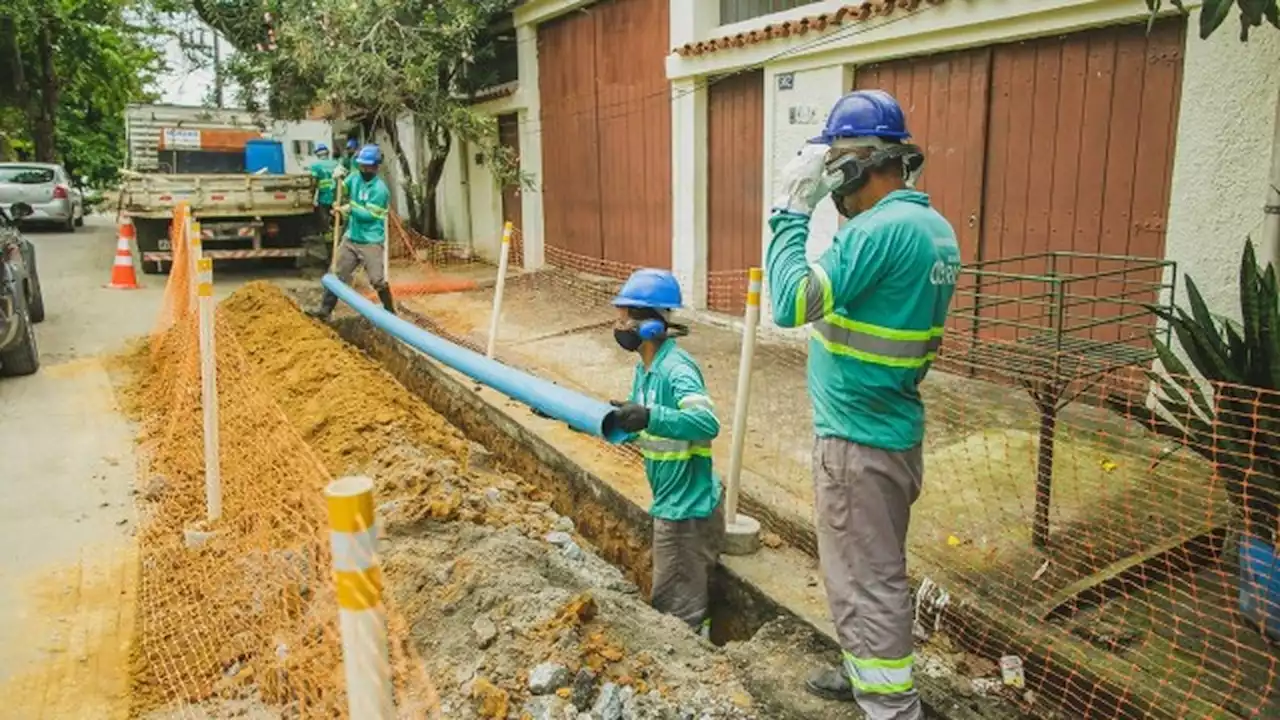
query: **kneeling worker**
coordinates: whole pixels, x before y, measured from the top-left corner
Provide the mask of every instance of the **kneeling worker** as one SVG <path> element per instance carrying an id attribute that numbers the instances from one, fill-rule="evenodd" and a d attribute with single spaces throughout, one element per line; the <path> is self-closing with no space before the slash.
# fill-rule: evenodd
<path id="1" fill-rule="evenodd" d="M 393 300 L 384 270 L 383 254 L 386 250 L 386 220 L 389 207 L 389 191 L 385 183 L 377 174 L 381 158 L 379 146 L 369 144 L 360 149 L 355 161 L 359 172 L 349 175 L 343 183 L 348 203 L 333 210 L 348 217 L 347 228 L 338 250 L 335 272 L 342 281 L 349 284 L 357 267 L 362 265 L 385 310 L 395 313 Z M 326 320 L 336 306 L 338 297 L 326 290 L 320 307 L 307 313 L 314 317 Z"/>
<path id="2" fill-rule="evenodd" d="M 720 482 L 713 473 L 711 444 L 721 427 L 697 362 L 675 343 L 675 337 L 687 334 L 687 327 L 671 322 L 671 312 L 682 305 L 680 286 L 670 271 L 643 268 L 632 275 L 613 302 L 619 313 L 613 329 L 616 342 L 625 350 L 639 354 L 628 402 L 616 402 L 619 428 L 632 434 L 642 452 L 647 477 L 652 489 L 653 543 L 652 607 L 677 617 L 705 636 L 709 636 L 709 582 L 723 541 L 724 523 Z"/>

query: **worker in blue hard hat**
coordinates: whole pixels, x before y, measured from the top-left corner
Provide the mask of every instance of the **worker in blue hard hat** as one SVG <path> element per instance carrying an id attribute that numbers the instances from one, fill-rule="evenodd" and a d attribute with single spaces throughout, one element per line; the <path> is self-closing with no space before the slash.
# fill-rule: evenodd
<path id="1" fill-rule="evenodd" d="M 349 138 L 346 143 L 344 153 L 340 161 L 345 174 L 349 174 L 356 171 L 355 162 L 355 158 L 360 145 L 356 138 Z"/>
<path id="2" fill-rule="evenodd" d="M 918 391 L 940 346 L 961 262 L 954 228 L 930 204 L 929 196 L 913 188 L 925 160 L 921 149 L 911 143 L 902 109 L 890 94 L 876 90 L 851 92 L 834 104 L 822 135 L 810 141 L 781 171 L 782 192 L 773 205 L 766 261 L 773 318 L 783 328 L 811 324 L 808 358 L 808 385 L 815 427 L 814 465 L 818 552 L 829 604 L 843 653 L 843 664 L 812 675 L 806 684 L 812 693 L 831 699 L 856 700 L 869 718 L 915 719 L 924 717 L 913 680 L 912 608 L 905 549 L 910 509 L 923 487 L 924 408 Z M 843 219 L 829 247 L 814 263 L 806 259 L 812 212 L 828 196 Z"/>
<path id="3" fill-rule="evenodd" d="M 336 181 L 335 176 L 335 170 L 339 167 L 339 163 L 331 158 L 328 146 L 323 143 L 319 143 L 315 146 L 314 153 L 317 159 L 311 163 L 308 168 L 310 174 L 316 182 L 316 190 L 313 201 L 321 226 L 327 231 L 329 227 L 330 217 L 335 198 Z"/>
<path id="4" fill-rule="evenodd" d="M 377 174 L 381 161 L 381 152 L 377 145 L 370 144 L 362 147 L 356 156 L 356 165 L 360 172 L 349 175 L 344 182 L 344 187 L 347 203 L 334 209 L 335 213 L 347 216 L 347 227 L 339 249 L 334 271 L 342 281 L 349 284 L 356 269 L 362 265 L 385 310 L 395 313 L 393 299 L 385 272 L 384 257 L 386 250 L 386 225 L 388 217 L 390 193 L 385 183 Z M 336 306 L 337 297 L 326 289 L 320 307 L 308 313 L 315 317 L 326 320 Z"/>
<path id="5" fill-rule="evenodd" d="M 720 424 L 697 363 L 674 339 L 687 333 L 687 327 L 672 320 L 672 313 L 682 305 L 680 285 L 670 271 L 641 268 L 630 276 L 613 302 L 618 314 L 613 329 L 615 340 L 624 350 L 639 355 L 628 401 L 614 401 L 616 422 L 640 448 L 653 497 L 652 604 L 659 611 L 676 616 L 709 637 L 709 583 L 723 539 L 724 523 L 720 482 L 713 472 L 711 442 L 719 434 Z"/>

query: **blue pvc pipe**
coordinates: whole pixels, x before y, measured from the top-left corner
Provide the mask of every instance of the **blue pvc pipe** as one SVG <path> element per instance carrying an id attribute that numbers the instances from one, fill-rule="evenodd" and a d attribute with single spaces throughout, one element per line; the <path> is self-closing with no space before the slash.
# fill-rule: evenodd
<path id="1" fill-rule="evenodd" d="M 390 313 L 361 295 L 333 274 L 326 274 L 322 279 L 322 285 L 376 326 L 403 342 L 448 366 L 546 415 L 565 422 L 575 430 L 603 438 L 611 443 L 621 443 L 629 435 L 617 428 L 615 410 L 612 406 L 503 364 L 437 336 Z"/>

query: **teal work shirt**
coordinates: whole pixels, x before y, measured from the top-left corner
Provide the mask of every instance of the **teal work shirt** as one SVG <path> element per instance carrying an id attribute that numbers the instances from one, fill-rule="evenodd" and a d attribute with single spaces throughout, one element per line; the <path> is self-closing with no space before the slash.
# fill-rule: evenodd
<path id="1" fill-rule="evenodd" d="M 316 203 L 320 205 L 332 205 L 335 199 L 336 183 L 334 176 L 334 170 L 340 165 L 337 161 L 330 159 L 321 159 L 312 163 L 309 168 L 310 173 L 317 183 Z"/>
<path id="2" fill-rule="evenodd" d="M 385 226 L 389 205 L 389 191 L 383 180 L 376 176 L 371 181 L 365 181 L 359 173 L 354 173 L 345 179 L 345 192 L 350 207 L 349 220 L 346 232 L 346 238 L 356 244 L 382 244 L 385 240 Z"/>
<path id="3" fill-rule="evenodd" d="M 670 338 L 661 345 L 648 369 L 641 362 L 636 365 L 629 402 L 645 405 L 651 412 L 646 430 L 632 437 L 641 451 L 653 496 L 650 513 L 653 517 L 674 521 L 711 516 L 720 500 L 720 482 L 713 472 L 711 441 L 719 434 L 720 425 L 697 362 Z"/>
<path id="4" fill-rule="evenodd" d="M 783 328 L 811 324 L 807 376 L 816 435 L 834 437 L 890 451 L 908 450 L 923 441 L 925 412 L 918 389 L 939 349 L 961 262 L 955 231 L 931 205 L 926 193 L 899 189 L 844 224 L 835 235 L 831 246 L 815 263 L 807 263 L 805 249 L 809 234 L 809 218 L 782 211 L 768 221 L 773 234 L 765 259 L 774 321 Z"/>

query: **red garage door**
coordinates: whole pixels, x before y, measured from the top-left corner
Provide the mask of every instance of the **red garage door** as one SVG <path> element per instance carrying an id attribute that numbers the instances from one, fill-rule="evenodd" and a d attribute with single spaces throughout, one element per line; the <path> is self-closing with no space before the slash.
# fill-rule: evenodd
<path id="1" fill-rule="evenodd" d="M 708 209 L 708 306 L 715 311 L 741 313 L 745 303 L 747 269 L 762 264 L 763 195 L 764 101 L 763 70 L 735 74 L 713 80 L 708 89 Z"/>

